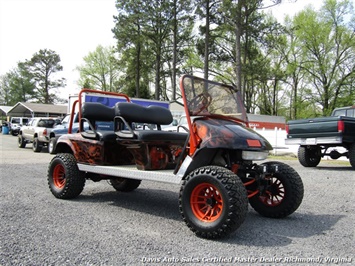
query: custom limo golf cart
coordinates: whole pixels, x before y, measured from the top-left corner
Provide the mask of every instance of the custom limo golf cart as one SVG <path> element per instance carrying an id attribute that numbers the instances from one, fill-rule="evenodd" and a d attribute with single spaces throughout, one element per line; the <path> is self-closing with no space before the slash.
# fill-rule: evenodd
<path id="1" fill-rule="evenodd" d="M 266 140 L 247 126 L 246 113 L 239 94 L 234 87 L 192 76 L 186 75 L 180 79 L 180 87 L 188 122 L 187 132 L 171 132 L 161 130 L 161 126 L 170 124 L 173 119 L 169 109 L 157 106 L 145 107 L 132 103 L 127 96 L 116 94 L 125 97 L 126 102 L 119 102 L 110 108 L 100 103 L 82 102 L 80 94 L 78 98 L 80 122 L 80 133 L 62 135 L 58 140 L 56 148 L 56 155 L 51 161 L 48 168 L 48 181 L 50 190 L 55 197 L 62 199 L 76 198 L 82 191 L 87 178 L 94 181 L 107 180 L 118 191 L 128 192 L 137 189 L 142 181 L 149 180 L 181 185 L 179 196 L 179 204 L 181 215 L 188 226 L 196 235 L 206 238 L 218 238 L 229 234 L 236 230 L 245 220 L 249 203 L 259 214 L 267 217 L 282 218 L 292 214 L 299 206 L 303 198 L 303 183 L 297 172 L 288 165 L 278 162 L 264 162 L 257 165 L 254 161 L 265 160 L 272 148 Z M 114 131 L 101 131 L 96 129 L 95 124 L 99 121 L 114 121 Z M 154 124 L 158 130 L 148 130 L 143 126 L 136 125 Z M 89 124 L 89 130 L 82 130 L 83 123 Z"/>

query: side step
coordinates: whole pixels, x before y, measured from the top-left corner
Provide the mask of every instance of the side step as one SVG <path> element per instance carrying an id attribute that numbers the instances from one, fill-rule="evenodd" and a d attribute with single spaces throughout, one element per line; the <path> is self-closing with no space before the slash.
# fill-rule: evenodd
<path id="1" fill-rule="evenodd" d="M 178 174 L 179 175 L 174 175 L 172 170 L 154 170 L 148 171 L 138 170 L 135 165 L 117 166 L 110 166 L 90 165 L 78 163 L 78 167 L 80 171 L 106 175 L 133 179 L 155 181 L 167 183 L 178 184 L 181 182 L 182 176 Z"/>

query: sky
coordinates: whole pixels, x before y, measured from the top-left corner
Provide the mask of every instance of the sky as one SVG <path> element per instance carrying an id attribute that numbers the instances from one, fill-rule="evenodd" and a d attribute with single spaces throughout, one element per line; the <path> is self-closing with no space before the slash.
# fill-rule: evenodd
<path id="1" fill-rule="evenodd" d="M 98 45 L 108 46 L 116 44 L 111 30 L 114 26 L 113 17 L 116 13 L 115 0 L 0 0 L 0 76 L 17 67 L 17 62 L 22 62 L 29 59 L 41 49 L 49 49 L 54 51 L 60 56 L 63 69 L 60 76 L 67 79 L 67 85 L 62 93 L 64 98 L 79 91 L 79 87 L 76 83 L 79 77 L 78 71 L 74 69 L 83 63 L 83 57 L 95 50 Z"/>
<path id="2" fill-rule="evenodd" d="M 111 30 L 114 26 L 113 16 L 117 14 L 115 6 L 115 0 L 0 0 L 0 77 L 15 68 L 18 62 L 22 62 L 29 59 L 41 49 L 49 49 L 54 51 L 60 56 L 63 69 L 60 76 L 66 78 L 67 82 L 67 87 L 61 90 L 61 98 L 67 98 L 69 94 L 77 93 L 80 89 L 77 83 L 79 75 L 75 68 L 83 63 L 83 57 L 94 51 L 98 45 L 106 46 L 115 45 L 116 39 L 114 39 Z M 282 20 L 285 14 L 293 15 L 311 3 L 316 9 L 320 7 L 323 1 L 321 0 L 298 0 L 294 3 L 284 3 L 271 9 L 274 16 Z"/>

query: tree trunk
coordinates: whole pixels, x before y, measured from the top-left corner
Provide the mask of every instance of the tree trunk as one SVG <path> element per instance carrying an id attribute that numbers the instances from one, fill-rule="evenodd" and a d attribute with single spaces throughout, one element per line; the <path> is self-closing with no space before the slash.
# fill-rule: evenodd
<path id="1" fill-rule="evenodd" d="M 204 61 L 204 78 L 207 79 L 208 79 L 209 67 L 209 40 L 210 22 L 210 1 L 208 0 L 206 0 L 206 20 L 205 41 Z"/>

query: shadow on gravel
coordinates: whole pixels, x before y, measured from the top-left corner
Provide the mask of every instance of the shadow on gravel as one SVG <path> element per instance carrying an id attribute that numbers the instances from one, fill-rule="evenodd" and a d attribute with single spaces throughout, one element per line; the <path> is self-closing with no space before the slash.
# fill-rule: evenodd
<path id="1" fill-rule="evenodd" d="M 178 192 L 167 191 L 163 190 L 149 189 L 139 188 L 132 192 L 127 193 L 114 191 L 93 193 L 89 195 L 82 195 L 73 201 L 97 203 L 97 204 L 108 203 L 114 206 L 148 214 L 164 218 L 176 220 L 182 220 L 180 215 L 178 203 Z"/>
<path id="2" fill-rule="evenodd" d="M 316 169 L 330 171 L 353 171 L 354 169 L 350 166 L 317 166 Z"/>
<path id="3" fill-rule="evenodd" d="M 280 247 L 290 245 L 293 238 L 306 238 L 318 235 L 325 235 L 344 215 L 325 214 L 319 215 L 311 213 L 295 213 L 290 216 L 283 219 L 274 219 L 263 217 L 256 213 L 249 205 L 249 211 L 245 221 L 237 231 L 228 237 L 220 240 L 213 240 L 223 243 L 262 247 L 267 247 L 271 246 Z M 85 202 L 99 204 L 109 204 L 116 207 L 139 212 L 167 219 L 183 222 L 179 211 L 178 200 L 178 192 L 153 189 L 138 188 L 137 190 L 127 193 L 113 191 L 103 192 L 93 192 L 88 195 L 80 195 L 78 198 L 70 201 Z"/>
<path id="4" fill-rule="evenodd" d="M 227 243 L 240 245 L 246 245 L 262 247 L 275 246 L 285 246 L 291 244 L 293 238 L 300 238 L 304 239 L 310 237 L 318 235 L 326 235 L 339 220 L 345 216 L 343 215 L 325 214 L 319 215 L 311 213 L 302 214 L 298 213 L 295 213 L 290 216 L 283 219 L 272 219 L 263 217 L 253 211 L 249 211 L 246 221 L 243 224 L 236 232 L 236 233 L 221 241 Z"/>

